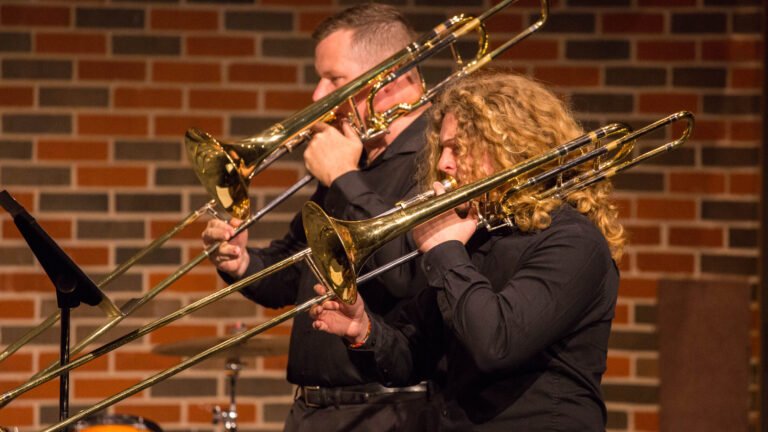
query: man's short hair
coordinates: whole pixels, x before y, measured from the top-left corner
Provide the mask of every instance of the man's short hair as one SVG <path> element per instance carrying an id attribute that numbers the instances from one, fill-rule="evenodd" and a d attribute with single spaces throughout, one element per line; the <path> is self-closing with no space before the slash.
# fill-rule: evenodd
<path id="1" fill-rule="evenodd" d="M 346 9 L 324 20 L 313 32 L 312 36 L 317 42 L 321 41 L 338 30 L 353 30 L 353 48 L 358 54 L 366 57 L 363 62 L 370 58 L 382 59 L 398 51 L 406 46 L 416 38 L 415 32 L 405 17 L 399 10 L 392 6 L 375 3 L 364 3 Z"/>

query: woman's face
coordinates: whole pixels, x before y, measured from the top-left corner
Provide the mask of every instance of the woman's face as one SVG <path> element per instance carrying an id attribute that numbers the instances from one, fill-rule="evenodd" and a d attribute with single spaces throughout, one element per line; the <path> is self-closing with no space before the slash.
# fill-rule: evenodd
<path id="1" fill-rule="evenodd" d="M 458 128 L 458 121 L 454 115 L 449 112 L 443 118 L 439 135 L 440 143 L 440 155 L 437 167 L 439 171 L 456 179 L 459 184 L 464 184 L 478 179 L 462 179 L 459 175 L 460 167 L 465 171 L 473 172 L 470 168 L 474 162 L 471 156 L 467 152 L 459 158 L 457 154 L 458 150 L 458 143 L 456 139 Z M 490 175 L 495 171 L 490 156 L 486 153 L 483 158 L 482 171 L 485 175 Z"/>

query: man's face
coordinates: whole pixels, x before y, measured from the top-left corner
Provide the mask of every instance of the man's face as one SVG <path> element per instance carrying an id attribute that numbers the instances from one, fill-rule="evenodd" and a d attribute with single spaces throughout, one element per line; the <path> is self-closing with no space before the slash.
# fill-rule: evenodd
<path id="1" fill-rule="evenodd" d="M 352 46 L 352 30 L 344 29 L 332 33 L 317 44 L 315 51 L 315 68 L 320 78 L 313 94 L 313 101 L 318 100 L 344 85 L 364 72 L 369 69 L 362 64 L 362 59 L 354 57 Z"/>

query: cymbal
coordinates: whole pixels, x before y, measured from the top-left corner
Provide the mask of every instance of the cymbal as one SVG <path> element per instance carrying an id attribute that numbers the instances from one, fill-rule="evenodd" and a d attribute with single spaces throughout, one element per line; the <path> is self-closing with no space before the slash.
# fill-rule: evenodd
<path id="1" fill-rule="evenodd" d="M 228 349 L 219 352 L 213 357 L 222 357 L 235 358 L 261 356 L 274 356 L 288 354 L 289 338 L 286 336 L 270 336 L 262 335 L 257 337 L 253 337 Z M 156 354 L 172 356 L 192 356 L 202 352 L 228 339 L 227 337 L 208 337 L 181 341 L 167 344 L 159 345 L 153 348 L 152 352 Z"/>

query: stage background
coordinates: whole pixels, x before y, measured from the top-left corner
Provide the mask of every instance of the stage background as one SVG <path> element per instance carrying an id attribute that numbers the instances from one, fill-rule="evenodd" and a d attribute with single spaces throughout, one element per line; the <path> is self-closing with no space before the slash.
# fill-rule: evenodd
<path id="1" fill-rule="evenodd" d="M 621 264 L 622 280 L 603 387 L 608 409 L 608 430 L 651 431 L 663 429 L 662 412 L 686 419 L 675 394 L 723 396 L 719 382 L 737 383 L 733 416 L 756 431 L 759 417 L 759 240 L 763 62 L 763 6 L 760 0 L 554 0 L 547 25 L 498 61 L 549 84 L 566 97 L 587 129 L 618 120 L 638 127 L 679 110 L 690 110 L 698 117 L 694 137 L 682 149 L 623 174 L 615 180 L 622 218 L 632 241 Z M 338 0 L 3 1 L 0 5 L 0 186 L 13 194 L 95 281 L 207 200 L 185 157 L 182 140 L 187 127 L 198 127 L 224 140 L 252 135 L 310 103 L 314 83 L 312 30 L 323 18 L 355 2 Z M 254 325 L 276 315 L 234 295 L 72 373 L 72 410 L 94 403 L 179 361 L 150 353 L 153 347 L 181 339 L 223 336 L 238 322 Z M 6 213 L 0 212 L 0 346 L 6 346 L 55 310 L 54 289 Z M 226 407 L 226 378 L 221 361 L 190 370 L 116 405 L 111 412 L 146 416 L 167 430 L 212 430 L 210 410 L 216 404 Z M 243 431 L 279 431 L 292 399 L 292 387 L 284 380 L 285 356 L 249 359 L 238 388 L 239 425 Z M 104 290 L 119 303 L 141 295 L 201 250 L 201 221 Z M 223 287 L 211 265 L 204 263 L 110 332 L 109 340 Z M 58 383 L 52 382 L 0 409 L 0 425 L 34 430 L 57 420 Z M 8 390 L 57 358 L 58 331 L 50 331 L 0 365 L 0 390 Z M 490 7 L 491 0 L 395 0 L 422 33 L 459 11 L 477 13 Z M 304 174 L 300 150 L 257 177 L 250 188 L 257 209 Z M 256 245 L 279 236 L 311 191 L 309 187 L 268 216 L 251 231 Z M 519 31 L 537 15 L 537 1 L 522 0 L 488 25 L 494 43 Z M 661 314 L 662 297 L 679 306 L 699 297 L 698 286 L 719 294 L 706 297 L 724 314 L 698 314 L 693 306 L 688 321 L 673 308 Z M 712 341 L 697 323 L 719 329 L 738 318 L 748 323 L 704 352 L 674 349 Z M 105 321 L 100 311 L 82 307 L 75 311 L 74 340 L 80 339 Z M 424 70 L 430 79 L 450 70 L 450 62 L 443 56 Z M 640 146 L 660 143 L 680 133 L 677 127 L 641 141 Z M 689 398 L 687 416 L 707 416 L 714 411 Z M 692 370 L 705 390 L 691 392 L 690 381 L 673 378 Z M 703 359 L 723 359 L 711 366 L 696 366 Z M 270 333 L 288 334 L 290 322 Z"/>

